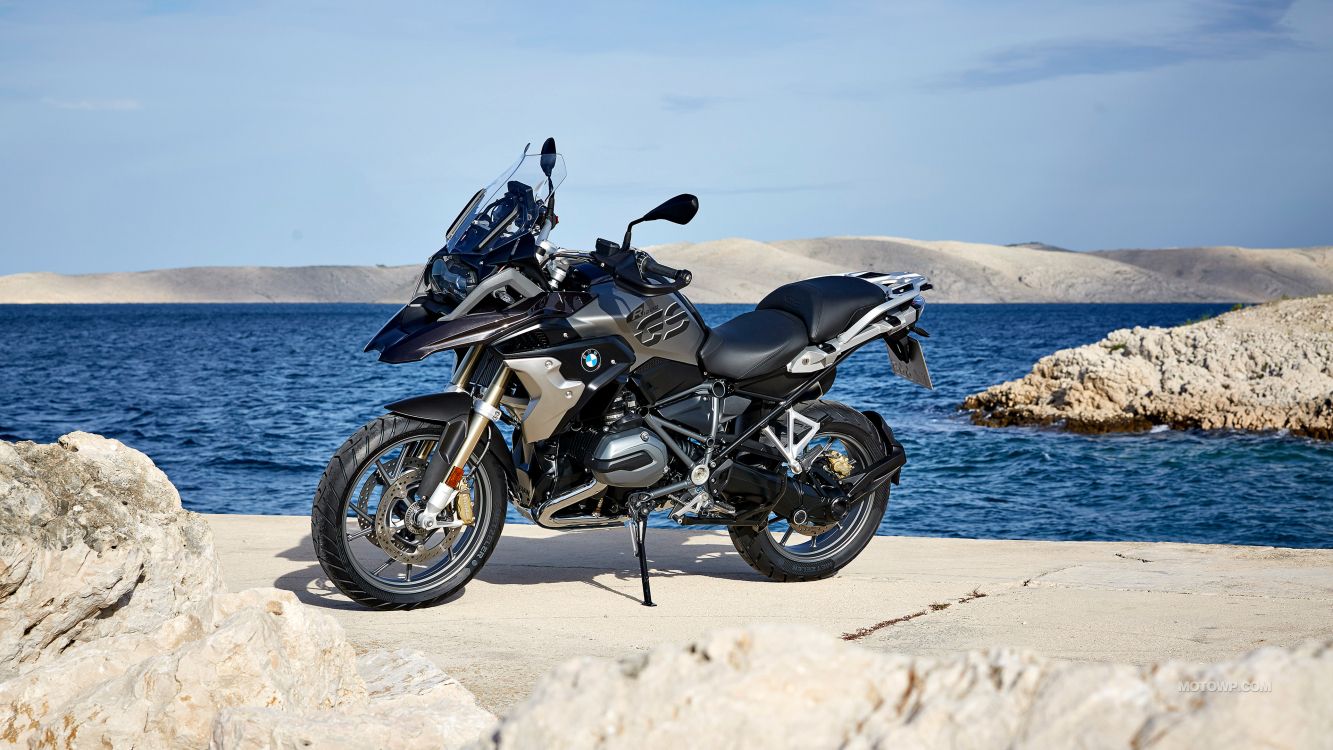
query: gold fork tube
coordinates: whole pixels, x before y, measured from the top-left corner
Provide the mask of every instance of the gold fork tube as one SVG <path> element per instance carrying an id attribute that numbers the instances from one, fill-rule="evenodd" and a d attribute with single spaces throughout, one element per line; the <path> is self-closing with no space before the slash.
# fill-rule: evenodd
<path id="1" fill-rule="evenodd" d="M 464 472 L 467 462 L 494 418 L 499 414 L 498 406 L 503 395 L 511 372 L 509 367 L 502 363 L 484 396 L 475 402 L 467 431 L 462 442 L 452 460 L 443 480 L 432 493 L 418 521 L 421 525 L 428 528 L 434 526 L 439 513 L 458 495 L 458 488 L 465 479 Z M 466 518 L 459 507 L 459 520 L 468 525 L 473 522 L 471 502 L 467 502 Z"/>
<path id="2" fill-rule="evenodd" d="M 459 359 L 451 379 L 452 384 L 461 389 L 465 390 L 475 368 L 477 362 L 480 358 L 481 346 L 473 346 L 463 353 Z"/>

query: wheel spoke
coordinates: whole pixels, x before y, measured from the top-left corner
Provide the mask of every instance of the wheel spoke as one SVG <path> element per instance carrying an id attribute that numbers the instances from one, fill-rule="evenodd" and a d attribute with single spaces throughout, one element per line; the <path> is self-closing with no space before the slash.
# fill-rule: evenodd
<path id="1" fill-rule="evenodd" d="M 411 564 L 406 564 L 405 569 L 405 582 L 411 582 L 411 577 L 413 565 Z"/>
<path id="2" fill-rule="evenodd" d="M 394 562 L 392 558 L 387 560 L 379 567 L 372 574 L 378 576 L 390 566 Z"/>
<path id="3" fill-rule="evenodd" d="M 409 448 L 415 447 L 416 443 L 415 442 L 404 446 L 399 450 L 399 454 L 394 466 L 393 477 L 398 478 L 402 473 L 404 464 L 409 453 Z"/>
<path id="4" fill-rule="evenodd" d="M 367 535 L 373 531 L 373 527 L 368 527 L 353 534 L 346 535 L 349 542 L 356 539 L 361 538 Z"/>
<path id="5" fill-rule="evenodd" d="M 349 508 L 359 517 L 373 524 L 374 518 L 367 513 L 358 506 L 349 504 Z"/>
<path id="6" fill-rule="evenodd" d="M 786 544 L 793 532 L 793 529 L 789 525 L 786 531 L 783 535 L 779 543 L 780 546 L 786 546 Z"/>
<path id="7" fill-rule="evenodd" d="M 375 474 L 380 481 L 386 486 L 392 483 L 392 479 L 386 471 L 382 463 L 376 461 L 374 465 Z"/>

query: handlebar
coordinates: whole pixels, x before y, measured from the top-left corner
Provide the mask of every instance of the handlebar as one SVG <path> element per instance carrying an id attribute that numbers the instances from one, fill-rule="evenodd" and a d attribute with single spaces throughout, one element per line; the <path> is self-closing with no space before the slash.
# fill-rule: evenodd
<path id="1" fill-rule="evenodd" d="M 632 291 L 645 296 L 655 296 L 679 291 L 691 283 L 693 275 L 688 270 L 672 268 L 658 262 L 645 252 L 637 250 L 623 251 L 616 243 L 599 239 L 595 251 L 578 251 L 546 244 L 547 262 L 563 259 L 590 260 L 608 270 L 616 283 Z M 553 270 L 558 272 L 557 284 L 563 277 L 564 268 L 557 265 Z M 666 279 L 665 284 L 659 279 Z"/>

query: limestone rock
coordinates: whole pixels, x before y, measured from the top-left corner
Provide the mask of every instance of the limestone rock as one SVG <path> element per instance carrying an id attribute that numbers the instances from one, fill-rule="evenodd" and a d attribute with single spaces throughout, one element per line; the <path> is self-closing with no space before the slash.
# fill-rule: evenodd
<path id="1" fill-rule="evenodd" d="M 46 655 L 59 653 L 74 644 L 116 634 L 153 632 L 167 620 L 182 614 L 193 614 L 207 621 L 212 597 L 224 589 L 209 530 L 202 518 L 182 510 L 177 490 L 147 456 L 101 436 L 75 432 L 50 445 L 0 443 L 0 599 L 0 678 L 24 671 Z"/>
<path id="2" fill-rule="evenodd" d="M 567 748 L 796 747 L 807 748 L 1054 747 L 1183 748 L 1206 747 L 1315 747 L 1327 742 L 1333 727 L 1325 696 L 1333 687 L 1333 641 L 1287 650 L 1266 648 L 1229 662 L 1208 666 L 1167 663 L 1145 667 L 1057 661 L 1010 649 L 975 652 L 949 658 L 914 657 L 869 651 L 812 631 L 792 627 L 768 626 L 718 632 L 687 646 L 667 646 L 625 661 L 586 658 L 559 667 L 478 746 L 485 748 Z"/>
<path id="3" fill-rule="evenodd" d="M 1058 351 L 1039 360 L 1028 375 L 969 396 L 962 405 L 979 425 L 999 426 L 1022 424 L 1058 424 L 1075 431 L 1097 432 L 1147 429 L 1158 424 L 1180 429 L 1284 430 L 1321 439 L 1333 439 L 1333 295 L 1277 302 L 1227 313 L 1217 318 L 1174 328 L 1135 328 L 1114 331 L 1099 343 Z"/>
<path id="4" fill-rule="evenodd" d="M 335 619 L 302 604 L 290 593 L 267 588 L 225 593 L 208 528 L 200 517 L 182 510 L 176 490 L 147 457 L 112 440 L 75 432 L 54 445 L 0 443 L 0 666 L 0 742 L 21 746 L 104 747 L 309 747 L 362 747 L 389 744 L 404 747 L 462 747 L 495 721 L 464 688 L 415 652 L 374 652 L 358 657 Z"/>
<path id="5" fill-rule="evenodd" d="M 495 717 L 477 706 L 473 695 L 455 680 L 444 675 L 428 659 L 416 652 L 404 650 L 396 652 L 378 652 L 362 657 L 358 665 L 365 677 L 370 699 L 361 710 L 296 713 L 249 707 L 224 710 L 213 728 L 213 747 L 253 750 L 272 748 L 346 747 L 350 748 L 391 747 L 401 750 L 431 750 L 444 747 L 461 747 L 481 736 L 495 724 Z"/>

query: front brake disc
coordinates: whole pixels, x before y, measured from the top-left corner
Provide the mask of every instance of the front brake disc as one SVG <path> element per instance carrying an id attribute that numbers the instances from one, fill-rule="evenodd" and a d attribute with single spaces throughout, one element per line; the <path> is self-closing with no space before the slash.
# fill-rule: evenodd
<path id="1" fill-rule="evenodd" d="M 419 528 L 414 520 L 424 503 L 415 493 L 426 464 L 424 460 L 410 459 L 404 462 L 402 469 L 382 492 L 373 515 L 368 509 L 376 489 L 383 486 L 375 482 L 366 482 L 357 498 L 357 519 L 360 529 L 370 531 L 365 537 L 392 559 L 405 564 L 422 565 L 433 561 L 448 551 L 459 530 L 439 530 L 445 538 L 439 540 L 437 532 Z M 439 543 L 432 546 L 425 546 L 435 537 Z"/>

